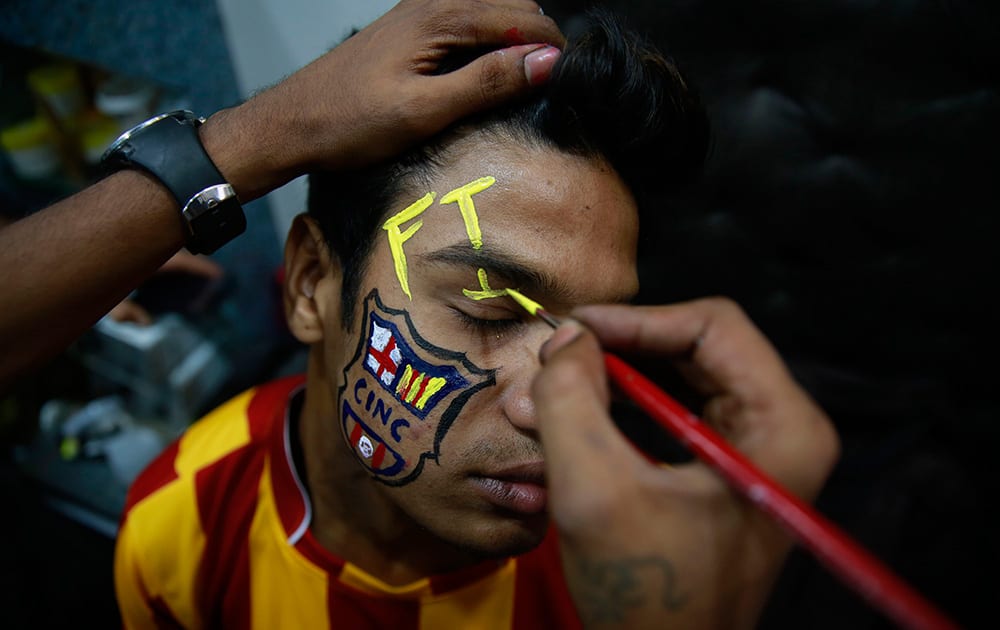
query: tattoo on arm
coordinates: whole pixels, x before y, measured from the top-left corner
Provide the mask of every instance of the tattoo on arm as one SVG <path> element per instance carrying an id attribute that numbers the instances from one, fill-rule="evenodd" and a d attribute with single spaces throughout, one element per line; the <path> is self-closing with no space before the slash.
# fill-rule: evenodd
<path id="1" fill-rule="evenodd" d="M 578 584 L 582 597 L 578 598 L 578 611 L 584 624 L 616 623 L 624 621 L 629 612 L 648 606 L 659 606 L 666 610 L 675 611 L 683 607 L 688 597 L 680 592 L 674 566 L 666 558 L 654 556 L 605 559 L 580 559 L 577 563 Z"/>

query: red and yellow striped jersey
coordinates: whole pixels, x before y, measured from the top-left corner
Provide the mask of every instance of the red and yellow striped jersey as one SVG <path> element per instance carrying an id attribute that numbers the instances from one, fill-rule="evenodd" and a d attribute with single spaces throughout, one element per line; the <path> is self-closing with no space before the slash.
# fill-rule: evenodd
<path id="1" fill-rule="evenodd" d="M 252 628 L 559 628 L 580 626 L 564 583 L 554 535 L 532 552 L 504 561 L 491 561 L 447 575 L 433 576 L 394 588 L 322 548 L 310 532 L 311 507 L 291 457 L 288 404 L 304 379 L 296 377 L 270 383 L 240 395 L 195 424 L 144 471 L 131 488 L 117 543 L 115 566 L 116 592 L 126 628 L 201 627 Z"/>

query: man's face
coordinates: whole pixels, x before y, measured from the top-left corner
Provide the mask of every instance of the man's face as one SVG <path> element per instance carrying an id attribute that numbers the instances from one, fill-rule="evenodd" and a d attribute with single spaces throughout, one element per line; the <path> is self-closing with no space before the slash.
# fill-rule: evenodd
<path id="1" fill-rule="evenodd" d="M 354 326 L 339 343 L 328 345 L 327 367 L 337 416 L 330 419 L 359 463 L 367 469 L 389 500 L 423 527 L 449 542 L 484 553 L 505 555 L 526 550 L 539 542 L 546 526 L 543 456 L 529 389 L 539 365 L 537 352 L 552 330 L 496 291 L 514 287 L 558 315 L 579 304 L 628 300 L 638 288 L 635 258 L 638 223 L 633 197 L 613 169 L 595 160 L 473 136 L 460 141 L 455 162 L 441 169 L 427 187 L 400 198 L 380 229 L 361 285 Z"/>

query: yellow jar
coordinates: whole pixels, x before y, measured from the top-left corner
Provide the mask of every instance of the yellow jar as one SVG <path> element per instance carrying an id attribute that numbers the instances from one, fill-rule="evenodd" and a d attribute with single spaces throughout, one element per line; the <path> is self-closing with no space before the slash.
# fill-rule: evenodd
<path id="1" fill-rule="evenodd" d="M 75 66 L 68 64 L 57 64 L 39 67 L 33 70 L 28 74 L 28 82 L 34 92 L 51 110 L 54 116 L 60 120 L 66 120 L 78 114 L 83 108 L 85 104 L 85 99 L 79 75 Z"/>
<path id="2" fill-rule="evenodd" d="M 47 121 L 41 117 L 37 117 L 0 130 L 0 143 L 10 162 L 15 174 L 24 179 L 31 180 L 41 179 L 54 175 L 60 167 L 60 158 L 52 129 Z"/>

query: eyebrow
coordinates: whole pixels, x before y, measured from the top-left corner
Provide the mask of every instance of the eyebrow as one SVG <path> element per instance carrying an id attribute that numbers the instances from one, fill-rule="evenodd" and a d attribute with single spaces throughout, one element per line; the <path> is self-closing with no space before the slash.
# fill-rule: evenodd
<path id="1" fill-rule="evenodd" d="M 419 260 L 424 263 L 485 269 L 491 278 L 493 288 L 505 288 L 494 280 L 499 279 L 521 291 L 547 296 L 562 301 L 570 301 L 573 293 L 562 281 L 533 267 L 513 253 L 495 245 L 484 244 L 479 250 L 471 248 L 467 240 L 438 250 L 418 255 Z"/>

